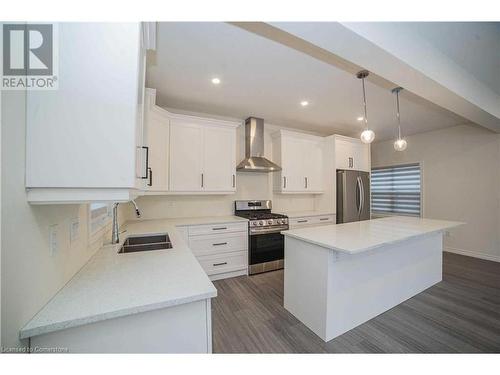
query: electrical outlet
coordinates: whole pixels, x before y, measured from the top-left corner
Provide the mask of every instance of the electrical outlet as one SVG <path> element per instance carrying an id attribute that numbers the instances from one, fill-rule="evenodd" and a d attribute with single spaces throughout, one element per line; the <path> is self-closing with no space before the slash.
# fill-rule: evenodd
<path id="1" fill-rule="evenodd" d="M 70 243 L 72 244 L 78 240 L 79 236 L 79 224 L 80 226 L 79 218 L 73 218 L 70 223 Z"/>
<path id="2" fill-rule="evenodd" d="M 58 249 L 58 226 L 59 225 L 56 224 L 49 226 L 49 248 L 50 256 L 52 257 L 57 253 Z"/>

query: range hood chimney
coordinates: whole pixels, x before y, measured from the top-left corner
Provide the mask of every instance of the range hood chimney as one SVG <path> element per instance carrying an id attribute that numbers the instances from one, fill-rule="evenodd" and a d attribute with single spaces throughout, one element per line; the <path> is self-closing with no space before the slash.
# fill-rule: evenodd
<path id="1" fill-rule="evenodd" d="M 245 159 L 238 164 L 237 171 L 244 172 L 259 172 L 263 173 L 280 171 L 281 167 L 270 161 L 264 157 L 264 120 L 259 118 L 251 117 L 245 120 Z"/>

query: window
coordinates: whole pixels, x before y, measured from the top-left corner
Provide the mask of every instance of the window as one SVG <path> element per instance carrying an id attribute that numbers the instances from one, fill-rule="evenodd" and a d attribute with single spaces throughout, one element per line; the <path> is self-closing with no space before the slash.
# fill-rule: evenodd
<path id="1" fill-rule="evenodd" d="M 89 234 L 92 236 L 98 232 L 107 225 L 110 220 L 111 204 L 107 203 L 91 203 L 89 206 Z"/>
<path id="2" fill-rule="evenodd" d="M 372 213 L 377 214 L 418 216 L 421 216 L 421 171 L 420 164 L 408 164 L 403 165 L 373 168 L 371 176 Z"/>

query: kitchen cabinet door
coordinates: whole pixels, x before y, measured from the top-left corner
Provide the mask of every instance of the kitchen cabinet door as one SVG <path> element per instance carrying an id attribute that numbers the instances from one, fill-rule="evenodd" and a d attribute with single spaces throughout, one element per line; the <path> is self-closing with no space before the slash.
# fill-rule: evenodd
<path id="1" fill-rule="evenodd" d="M 214 126 L 208 126 L 204 128 L 204 148 L 203 167 L 204 183 L 203 190 L 209 192 L 231 192 L 236 190 L 236 148 L 235 144 L 236 136 L 236 132 L 234 128 L 230 128 Z"/>
<path id="2" fill-rule="evenodd" d="M 141 45 L 141 23 L 59 23 L 58 28 L 58 90 L 31 90 L 26 92 L 26 184 L 28 200 L 32 203 L 71 203 L 108 200 L 117 201 L 128 200 L 139 193 L 146 172 L 142 117 L 145 52 Z"/>
<path id="3" fill-rule="evenodd" d="M 154 192 L 168 191 L 169 186 L 168 181 L 169 151 L 169 120 L 153 113 L 146 113 L 146 125 L 149 149 L 149 164 L 147 184 L 145 189 L 148 191 L 156 191 Z"/>
<path id="4" fill-rule="evenodd" d="M 282 155 L 281 159 L 282 175 L 283 181 L 282 190 L 286 192 L 301 192 L 305 190 L 305 168 L 306 168 L 304 151 L 304 143 L 302 139 L 290 136 L 284 136 L 281 140 L 281 151 Z"/>
<path id="5" fill-rule="evenodd" d="M 347 141 L 343 140 L 336 140 L 335 147 L 336 169 L 353 169 L 354 165 L 354 156 L 352 150 L 351 143 Z"/>
<path id="6" fill-rule="evenodd" d="M 336 169 L 348 169 L 364 171 L 371 171 L 370 160 L 370 146 L 363 143 L 357 139 L 342 138 L 336 139 L 335 146 Z"/>
<path id="7" fill-rule="evenodd" d="M 356 170 L 369 172 L 371 171 L 370 160 L 370 146 L 362 143 L 356 143 L 353 148 L 353 161 L 354 165 L 353 169 Z"/>
<path id="8" fill-rule="evenodd" d="M 323 192 L 323 157 L 322 142 L 314 140 L 305 140 L 303 148 L 305 157 L 303 159 L 303 163 L 305 163 L 304 173 L 306 181 L 305 182 L 305 190 L 308 192 Z"/>
<path id="9" fill-rule="evenodd" d="M 187 121 L 172 119 L 170 123 L 170 190 L 176 192 L 193 192 L 202 191 L 204 186 L 203 163 L 203 129 L 201 125 Z"/>

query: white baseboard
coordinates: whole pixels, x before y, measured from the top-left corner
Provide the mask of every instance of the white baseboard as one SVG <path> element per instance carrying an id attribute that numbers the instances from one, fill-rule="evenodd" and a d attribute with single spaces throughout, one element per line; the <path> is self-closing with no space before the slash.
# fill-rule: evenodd
<path id="1" fill-rule="evenodd" d="M 491 261 L 500 262 L 500 256 L 488 254 L 480 252 L 475 252 L 468 250 L 461 249 L 450 247 L 446 247 L 446 245 L 443 249 L 443 251 L 472 257 Z"/>

